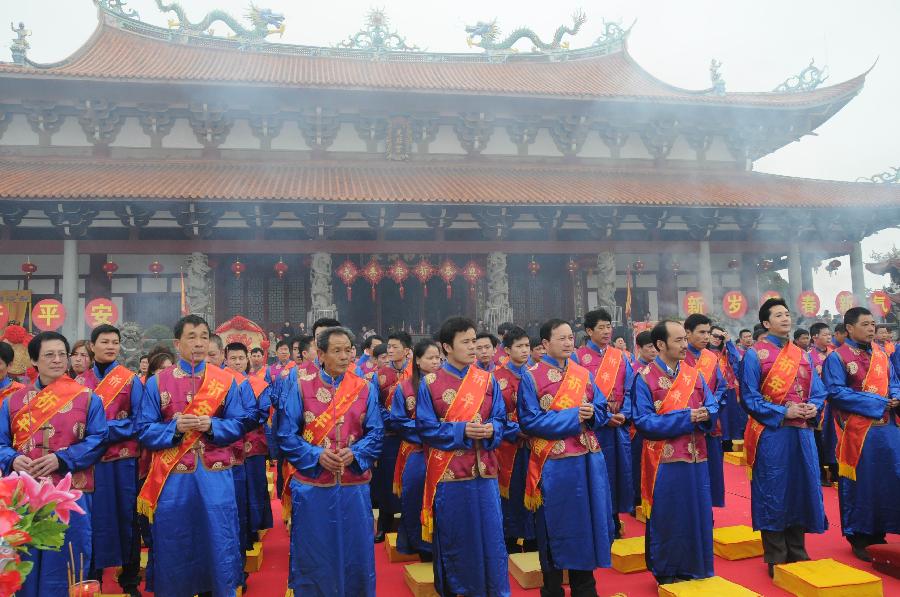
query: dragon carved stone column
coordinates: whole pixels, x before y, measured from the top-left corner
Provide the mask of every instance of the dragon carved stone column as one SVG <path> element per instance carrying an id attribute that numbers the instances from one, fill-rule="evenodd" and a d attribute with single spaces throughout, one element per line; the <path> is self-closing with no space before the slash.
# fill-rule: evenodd
<path id="1" fill-rule="evenodd" d="M 185 279 L 185 293 L 187 305 L 190 312 L 201 316 L 212 325 L 215 317 L 214 309 L 215 301 L 215 292 L 211 268 L 206 254 L 198 252 L 193 252 L 184 261 Z"/>
<path id="2" fill-rule="evenodd" d="M 330 254 L 321 252 L 312 254 L 310 268 L 311 308 L 307 316 L 307 326 L 311 329 L 313 322 L 322 317 L 337 318 L 337 310 L 334 301 L 332 285 L 332 259 Z"/>
<path id="3" fill-rule="evenodd" d="M 607 309 L 615 318 L 615 311 L 616 301 L 615 297 L 616 285 L 616 270 L 615 257 L 612 252 L 605 251 L 598 254 L 597 259 L 597 282 L 598 306 Z"/>
<path id="4" fill-rule="evenodd" d="M 490 331 L 494 331 L 502 323 L 513 321 L 513 313 L 509 303 L 509 283 L 507 271 L 507 254 L 500 252 L 494 252 L 487 255 L 486 277 L 487 281 L 487 297 L 486 308 L 484 317 L 486 326 Z"/>

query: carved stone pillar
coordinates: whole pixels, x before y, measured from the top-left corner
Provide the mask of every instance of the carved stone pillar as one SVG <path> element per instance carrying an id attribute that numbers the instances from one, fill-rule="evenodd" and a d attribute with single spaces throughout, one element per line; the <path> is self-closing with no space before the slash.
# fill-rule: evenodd
<path id="1" fill-rule="evenodd" d="M 679 311 L 678 305 L 677 282 L 673 266 L 675 259 L 671 253 L 664 253 L 660 255 L 660 266 L 657 275 L 658 297 L 658 314 L 659 318 L 676 316 Z"/>
<path id="2" fill-rule="evenodd" d="M 699 242 L 698 265 L 698 285 L 706 303 L 708 312 L 716 303 L 713 288 L 710 247 L 709 241 L 704 240 Z"/>
<path id="3" fill-rule="evenodd" d="M 487 282 L 487 298 L 484 319 L 488 330 L 494 332 L 501 323 L 513 321 L 513 314 L 509 302 L 509 283 L 507 269 L 507 257 L 505 253 L 493 252 L 487 256 L 486 278 Z"/>
<path id="4" fill-rule="evenodd" d="M 864 278 L 864 269 L 861 244 L 860 240 L 853 243 L 850 254 L 850 263 L 852 290 L 860 305 L 866 305 L 866 290 Z"/>
<path id="5" fill-rule="evenodd" d="M 311 308 L 307 316 L 307 327 L 311 329 L 313 322 L 322 317 L 329 317 L 337 319 L 338 314 L 334 300 L 332 286 L 332 261 L 330 253 L 313 253 L 311 260 L 310 274 L 311 280 Z"/>
<path id="6" fill-rule="evenodd" d="M 199 252 L 193 252 L 184 261 L 186 302 L 190 313 L 202 316 L 210 325 L 214 325 L 215 315 L 215 287 L 211 268 L 209 264 L 207 255 Z"/>
<path id="7" fill-rule="evenodd" d="M 598 306 L 609 310 L 611 315 L 615 318 L 616 304 L 615 294 L 616 288 L 616 270 L 615 257 L 612 252 L 600 252 L 597 257 L 598 301 Z"/>
<path id="8" fill-rule="evenodd" d="M 77 239 L 64 239 L 63 244 L 63 271 L 61 285 L 62 304 L 66 312 L 66 318 L 60 332 L 73 343 L 80 338 L 83 330 L 79 320 L 79 287 L 78 283 L 79 277 Z"/>
<path id="9" fill-rule="evenodd" d="M 803 290 L 802 283 L 802 272 L 801 255 L 799 242 L 795 240 L 789 243 L 788 262 L 788 275 L 789 279 L 790 305 L 792 309 L 797 303 L 800 295 Z"/>

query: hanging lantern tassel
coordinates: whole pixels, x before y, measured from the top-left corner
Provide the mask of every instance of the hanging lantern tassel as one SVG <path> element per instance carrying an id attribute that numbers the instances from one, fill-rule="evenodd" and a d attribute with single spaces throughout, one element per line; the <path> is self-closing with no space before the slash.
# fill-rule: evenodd
<path id="1" fill-rule="evenodd" d="M 347 300 L 349 301 L 347 302 L 352 301 L 352 287 L 348 285 L 347 287 L 346 285 Z"/>
<path id="2" fill-rule="evenodd" d="M 371 297 L 373 302 L 376 301 L 376 286 L 373 284 L 371 287 Z"/>
<path id="3" fill-rule="evenodd" d="M 400 284 L 399 287 L 399 294 L 402 301 L 405 297 L 405 289 L 403 284 Z"/>
<path id="4" fill-rule="evenodd" d="M 423 284 L 423 293 L 425 298 L 429 297 L 428 296 L 428 287 L 427 282 Z"/>
<path id="5" fill-rule="evenodd" d="M 447 299 L 451 299 L 452 297 L 452 284 L 448 282 L 446 286 L 446 293 Z"/>

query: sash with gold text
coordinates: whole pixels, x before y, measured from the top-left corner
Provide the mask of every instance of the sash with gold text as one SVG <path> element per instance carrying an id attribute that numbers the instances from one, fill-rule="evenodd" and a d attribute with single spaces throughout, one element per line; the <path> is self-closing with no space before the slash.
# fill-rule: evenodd
<path id="1" fill-rule="evenodd" d="M 412 357 L 410 357 L 405 368 L 402 371 L 398 372 L 398 377 L 396 382 L 392 384 L 385 398 L 385 408 L 390 412 L 395 391 L 402 381 L 411 378 L 412 372 Z"/>
<path id="2" fill-rule="evenodd" d="M 874 421 L 870 418 L 856 414 L 848 414 L 843 426 L 839 425 L 834 426 L 838 434 L 837 459 L 839 470 L 839 475 L 852 480 L 856 481 L 856 469 L 860 459 L 866 436 Z M 876 394 L 886 398 L 888 391 L 888 356 L 885 351 L 873 343 L 869 367 L 862 386 L 862 391 Z"/>
<path id="3" fill-rule="evenodd" d="M 605 351 L 600 365 L 595 375 L 595 383 L 608 402 L 614 402 L 615 398 L 612 393 L 614 388 L 619 368 L 623 359 L 623 352 L 615 347 L 608 346 Z"/>
<path id="4" fill-rule="evenodd" d="M 560 411 L 570 408 L 576 408 L 584 404 L 585 391 L 590 380 L 590 375 L 587 369 L 570 360 L 567 365 L 564 377 L 548 409 L 555 411 Z M 535 437 L 531 441 L 531 449 L 525 485 L 524 504 L 529 511 L 536 511 L 542 503 L 542 496 L 539 484 L 543 467 L 551 452 L 554 441 L 543 438 Z"/>
<path id="5" fill-rule="evenodd" d="M 765 378 L 760 389 L 760 393 L 766 401 L 782 406 L 790 389 L 795 382 L 804 353 L 796 344 L 786 341 L 771 369 Z M 748 420 L 747 426 L 745 431 L 744 444 L 748 468 L 748 475 L 752 476 L 758 443 L 765 426 L 751 416 Z"/>
<path id="6" fill-rule="evenodd" d="M 490 373 L 482 370 L 471 364 L 462 382 L 452 403 L 449 407 L 444 418 L 444 422 L 471 422 L 475 415 L 480 411 L 491 377 Z M 434 513 L 433 508 L 437 485 L 447 469 L 453 456 L 454 451 L 444 451 L 429 447 L 426 463 L 426 476 L 421 515 L 422 531 L 423 540 L 430 542 L 432 538 L 434 525 Z"/>
<path id="7" fill-rule="evenodd" d="M 5 388 L 0 391 L 0 405 L 11 395 L 20 389 L 24 387 L 22 384 L 14 380 L 10 380 L 10 384 Z"/>
<path id="8" fill-rule="evenodd" d="M 64 375 L 41 390 L 26 404 L 16 413 L 11 422 L 13 433 L 13 445 L 16 450 L 21 452 L 24 445 L 32 436 L 48 423 L 50 419 L 82 392 L 90 391 L 66 375 Z"/>
<path id="9" fill-rule="evenodd" d="M 503 441 L 495 451 L 498 462 L 498 480 L 499 490 L 501 497 L 509 499 L 509 491 L 516 455 L 519 449 L 521 441 L 517 441 L 511 442 Z M 518 415 L 517 410 L 513 409 L 508 415 L 508 420 L 514 422 L 518 423 Z M 517 392 L 517 385 L 511 389 L 514 394 Z M 503 357 L 508 361 L 509 357 Z"/>
<path id="10" fill-rule="evenodd" d="M 644 438 L 641 465 L 641 487 L 642 509 L 644 516 L 649 518 L 652 508 L 656 477 L 666 443 L 666 440 L 649 440 Z M 679 371 L 672 385 L 668 390 L 660 405 L 657 409 L 657 415 L 663 415 L 687 408 L 700 372 L 682 361 L 679 367 Z"/>
<path id="11" fill-rule="evenodd" d="M 181 443 L 177 446 L 154 452 L 147 477 L 137 499 L 137 512 L 144 515 L 152 522 L 161 493 L 168 477 L 177 464 L 193 447 L 203 434 L 197 430 L 185 433 Z M 218 410 L 223 403 L 234 379 L 228 372 L 206 363 L 203 382 L 192 400 L 183 411 L 184 415 L 210 416 Z"/>
<path id="12" fill-rule="evenodd" d="M 696 363 L 696 368 L 703 377 L 708 386 L 712 386 L 713 381 L 716 379 L 716 365 L 718 364 L 718 360 L 715 354 L 708 349 L 702 349 Z"/>
<path id="13" fill-rule="evenodd" d="M 94 393 L 100 397 L 104 405 L 104 409 L 108 407 L 125 386 L 132 380 L 135 374 L 122 364 L 118 365 L 104 377 L 94 390 Z"/>

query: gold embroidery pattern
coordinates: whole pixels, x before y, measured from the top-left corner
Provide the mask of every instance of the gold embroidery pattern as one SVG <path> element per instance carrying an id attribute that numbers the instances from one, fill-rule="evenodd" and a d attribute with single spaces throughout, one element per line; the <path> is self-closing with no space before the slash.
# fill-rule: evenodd
<path id="1" fill-rule="evenodd" d="M 562 373 L 557 369 L 553 368 L 548 371 L 547 376 L 550 382 L 555 383 L 559 383 L 562 379 Z"/>
<path id="2" fill-rule="evenodd" d="M 858 363 L 854 362 L 850 362 L 849 364 L 848 362 L 847 368 L 848 372 L 852 375 L 856 375 L 858 372 L 859 368 Z"/>
<path id="3" fill-rule="evenodd" d="M 549 394 L 546 394 L 540 397 L 540 407 L 544 410 L 548 410 L 552 403 L 553 399 L 553 395 Z"/>
<path id="4" fill-rule="evenodd" d="M 425 380 L 428 385 L 431 385 L 435 381 L 437 377 L 435 373 L 429 373 L 425 375 Z"/>
<path id="5" fill-rule="evenodd" d="M 592 362 L 593 358 L 591 354 L 586 354 L 581 358 L 582 364 L 586 365 Z"/>
<path id="6" fill-rule="evenodd" d="M 658 413 L 662 407 L 664 401 L 660 400 L 656 400 L 655 402 L 654 400 L 654 407 L 656 412 Z"/>
<path id="7" fill-rule="evenodd" d="M 330 391 L 324 387 L 320 387 L 316 392 L 316 399 L 320 402 L 326 404 L 330 403 L 332 399 L 332 395 Z"/>
<path id="8" fill-rule="evenodd" d="M 73 432 L 76 437 L 80 440 L 84 438 L 85 434 L 85 430 L 86 426 L 83 422 L 77 422 L 73 427 Z M 54 435 L 55 430 L 51 426 L 50 432 L 50 436 Z"/>
<path id="9" fill-rule="evenodd" d="M 672 380 L 668 377 L 661 377 L 658 382 L 659 388 L 666 390 L 670 389 L 672 385 Z"/>
<path id="10" fill-rule="evenodd" d="M 60 408 L 58 412 L 61 414 L 69 412 L 73 409 L 74 404 L 74 400 L 67 403 Z"/>
<path id="11" fill-rule="evenodd" d="M 768 349 L 763 348 L 757 351 L 758 358 L 762 361 L 768 358 L 770 353 Z"/>
<path id="12" fill-rule="evenodd" d="M 171 397 L 168 391 L 163 391 L 160 395 L 160 400 L 161 408 L 167 407 L 171 402 Z"/>
<path id="13" fill-rule="evenodd" d="M 506 389 L 508 385 L 508 381 L 504 378 L 500 378 L 499 380 L 498 378 L 498 383 L 499 387 L 502 391 Z"/>
<path id="14" fill-rule="evenodd" d="M 667 443 L 666 443 L 663 449 L 663 458 L 671 458 L 674 454 L 674 448 L 671 444 Z"/>
<path id="15" fill-rule="evenodd" d="M 551 453 L 557 455 L 561 454 L 565 452 L 565 440 L 556 440 L 553 444 L 551 449 Z"/>
<path id="16" fill-rule="evenodd" d="M 410 413 L 414 412 L 416 408 L 416 396 L 407 396 L 405 400 L 406 409 Z"/>
<path id="17" fill-rule="evenodd" d="M 444 391 L 442 395 L 442 399 L 446 404 L 451 405 L 455 399 L 456 395 L 456 390 L 451 388 Z"/>
<path id="18" fill-rule="evenodd" d="M 308 424 L 314 422 L 316 418 L 315 414 L 309 411 L 304 411 L 304 422 Z"/>

